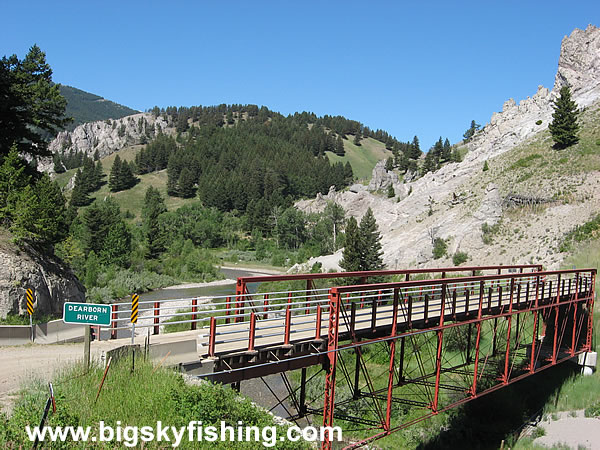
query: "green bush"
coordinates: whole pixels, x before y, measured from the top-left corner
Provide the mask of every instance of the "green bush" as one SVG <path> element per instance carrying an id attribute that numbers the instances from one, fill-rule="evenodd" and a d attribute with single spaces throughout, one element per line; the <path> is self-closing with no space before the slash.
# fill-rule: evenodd
<path id="1" fill-rule="evenodd" d="M 544 122 L 541 120 L 537 120 L 536 123 L 536 125 L 540 125 Z"/>
<path id="2" fill-rule="evenodd" d="M 468 260 L 468 254 L 465 252 L 457 251 L 453 256 L 453 265 L 458 266 L 462 264 Z"/>
<path id="3" fill-rule="evenodd" d="M 436 238 L 434 241 L 433 248 L 433 258 L 435 259 L 439 259 L 445 256 L 446 256 L 447 248 L 447 244 L 445 240 L 440 238 Z"/>
<path id="4" fill-rule="evenodd" d="M 489 166 L 487 160 L 484 162 L 483 169 L 484 172 L 489 170 Z"/>

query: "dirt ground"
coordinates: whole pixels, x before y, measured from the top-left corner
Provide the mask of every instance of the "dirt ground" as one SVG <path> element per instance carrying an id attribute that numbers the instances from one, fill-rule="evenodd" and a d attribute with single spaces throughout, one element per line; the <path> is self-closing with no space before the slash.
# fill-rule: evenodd
<path id="1" fill-rule="evenodd" d="M 545 431 L 545 435 L 535 439 L 534 444 L 546 447 L 551 447 L 559 445 L 566 445 L 570 448 L 575 449 L 583 448 L 593 450 L 600 450 L 600 418 L 585 418 L 583 409 L 572 412 L 563 412 L 557 413 L 558 420 L 544 420 L 539 423 L 537 427 L 542 427 Z"/>
<path id="2" fill-rule="evenodd" d="M 5 412 L 10 412 L 17 393 L 22 384 L 34 379 L 39 379 L 46 382 L 51 380 L 54 373 L 62 368 L 67 364 L 83 358 L 83 342 L 73 344 L 40 345 L 10 346 L 0 347 L 0 409 Z M 102 349 L 92 344 L 91 358 L 100 358 Z"/>

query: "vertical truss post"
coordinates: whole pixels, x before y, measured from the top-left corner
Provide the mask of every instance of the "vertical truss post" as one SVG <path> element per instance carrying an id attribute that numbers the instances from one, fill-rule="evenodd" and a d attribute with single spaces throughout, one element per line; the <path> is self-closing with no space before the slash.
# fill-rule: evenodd
<path id="1" fill-rule="evenodd" d="M 356 318 L 356 302 L 352 302 L 351 305 L 350 329 L 349 331 L 353 341 L 355 340 L 355 336 Z"/>
<path id="2" fill-rule="evenodd" d="M 588 323 L 586 341 L 586 350 L 591 352 L 592 348 L 592 342 L 593 320 L 593 314 L 595 291 L 595 285 L 596 271 L 594 270 L 591 274 L 591 283 L 588 302 Z"/>
<path id="3" fill-rule="evenodd" d="M 353 399 L 356 400 L 359 398 L 361 393 L 359 385 L 360 379 L 360 370 L 361 364 L 360 366 L 361 352 L 360 347 L 355 347 L 355 367 L 354 378 Z M 356 338 L 355 342 L 360 342 L 360 338 Z"/>
<path id="4" fill-rule="evenodd" d="M 466 363 L 470 365 L 471 359 L 471 354 L 470 356 L 471 350 L 471 342 L 472 328 L 472 323 L 468 324 L 467 334 L 467 338 L 466 359 Z"/>
<path id="5" fill-rule="evenodd" d="M 506 346 L 504 368 L 504 372 L 502 378 L 503 384 L 508 384 L 509 372 L 510 350 L 511 325 L 512 323 L 512 311 L 513 307 L 514 289 L 515 279 L 511 278 L 510 290 L 509 301 L 509 315 L 507 318 L 508 322 L 507 327 L 507 331 Z"/>
<path id="6" fill-rule="evenodd" d="M 552 361 L 551 359 L 552 364 L 556 364 L 557 360 L 557 350 L 558 328 L 559 305 L 561 294 L 561 274 L 558 274 L 558 280 L 556 286 L 557 291 L 554 310 L 555 314 L 554 331 L 553 336 L 553 340 Z M 552 295 L 552 291 L 550 288 L 550 296 Z"/>
<path id="7" fill-rule="evenodd" d="M 475 346 L 474 369 L 473 382 L 471 387 L 471 391 L 470 393 L 472 398 L 476 397 L 477 391 L 478 363 L 479 364 L 480 341 L 481 333 L 481 323 L 483 306 L 484 286 L 484 281 L 482 280 L 479 287 L 479 303 L 477 315 L 477 323 L 476 321 L 477 333 Z"/>
<path id="8" fill-rule="evenodd" d="M 434 398 L 432 406 L 432 412 L 436 415 L 438 411 L 439 391 L 441 373 L 442 365 L 443 335 L 444 315 L 445 311 L 446 289 L 447 286 L 446 283 L 441 283 L 441 308 L 439 324 L 439 328 L 437 332 L 438 344 L 437 348 L 436 363 L 436 374 L 435 389 Z"/>
<path id="9" fill-rule="evenodd" d="M 579 285 L 579 273 L 577 273 L 575 280 L 575 292 L 574 296 L 575 304 L 574 302 L 573 322 L 572 333 L 570 353 L 573 357 L 575 352 L 576 346 L 576 334 L 577 314 Z M 571 290 L 571 278 L 569 281 L 569 294 Z"/>
<path id="10" fill-rule="evenodd" d="M 537 308 L 539 303 L 539 296 L 540 278 L 538 275 L 536 278 L 536 284 L 534 304 L 535 309 L 533 313 L 534 318 L 533 322 L 533 331 L 531 348 L 530 363 L 529 372 L 532 373 L 535 371 L 536 348 L 538 328 L 538 312 Z"/>
<path id="11" fill-rule="evenodd" d="M 395 366 L 395 339 L 392 339 L 389 344 L 390 346 L 390 360 L 388 378 L 387 400 L 385 425 L 384 427 L 385 431 L 390 432 L 391 428 L 391 411 L 392 401 L 393 385 Z M 398 297 L 398 288 L 394 288 L 393 299 L 393 311 L 392 320 L 391 337 L 396 337 L 397 328 Z"/>
<path id="12" fill-rule="evenodd" d="M 328 365 L 326 373 L 324 398 L 323 421 L 323 427 L 329 427 L 333 426 L 335 399 L 335 381 L 338 352 L 339 321 L 340 307 L 340 294 L 335 287 L 330 290 L 329 299 L 329 315 L 328 334 L 327 351 Z M 328 435 L 322 444 L 322 449 L 331 449 L 331 445 L 330 436 Z"/>
<path id="13" fill-rule="evenodd" d="M 398 386 L 401 386 L 405 379 L 403 372 L 404 359 L 405 349 L 405 339 L 404 335 L 401 339 L 400 355 L 400 359 L 398 369 Z"/>
<path id="14" fill-rule="evenodd" d="M 299 409 L 298 411 L 299 417 L 304 417 L 306 414 L 306 380 L 307 370 L 304 366 L 301 370 L 300 396 L 299 403 Z"/>

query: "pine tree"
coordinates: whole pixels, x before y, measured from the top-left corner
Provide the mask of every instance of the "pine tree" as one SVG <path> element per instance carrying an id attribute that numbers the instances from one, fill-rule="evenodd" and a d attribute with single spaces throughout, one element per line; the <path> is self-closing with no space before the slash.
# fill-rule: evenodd
<path id="1" fill-rule="evenodd" d="M 443 147 L 441 157 L 444 162 L 446 162 L 451 161 L 452 157 L 452 148 L 449 140 L 446 138 L 443 144 Z"/>
<path id="2" fill-rule="evenodd" d="M 375 217 L 370 207 L 360 221 L 359 232 L 361 244 L 361 261 L 360 270 L 367 271 L 381 270 L 384 266 L 382 256 L 381 236 L 379 232 Z"/>
<path id="3" fill-rule="evenodd" d="M 112 192 L 117 192 L 123 190 L 122 180 L 121 175 L 121 168 L 122 164 L 119 155 L 116 155 L 110 172 L 109 179 L 109 190 Z"/>
<path id="4" fill-rule="evenodd" d="M 345 155 L 345 151 L 343 141 L 341 137 L 341 136 L 338 135 L 336 140 L 335 147 L 335 154 L 337 154 L 339 156 L 343 156 Z"/>
<path id="5" fill-rule="evenodd" d="M 150 186 L 146 191 L 142 215 L 143 228 L 147 243 L 147 250 L 149 258 L 157 258 L 164 250 L 166 237 L 162 228 L 159 222 L 159 216 L 167 210 L 163 199 L 158 190 Z"/>
<path id="6" fill-rule="evenodd" d="M 88 205 L 91 201 L 86 188 L 86 183 L 84 182 L 81 169 L 78 169 L 75 175 L 74 184 L 71 194 L 70 205 L 74 207 L 84 206 Z"/>
<path id="7" fill-rule="evenodd" d="M 480 129 L 481 125 L 476 123 L 473 119 L 469 128 L 464 134 L 463 136 L 465 143 L 470 141 L 477 131 Z"/>
<path id="8" fill-rule="evenodd" d="M 560 88 L 560 97 L 555 101 L 553 106 L 554 110 L 553 116 L 553 120 L 549 127 L 556 149 L 563 149 L 576 144 L 579 140 L 577 135 L 579 128 L 577 121 L 578 111 L 576 102 L 571 99 L 571 94 L 569 86 L 567 85 Z"/>
<path id="9" fill-rule="evenodd" d="M 342 255 L 342 259 L 339 264 L 342 269 L 347 272 L 359 271 L 361 266 L 361 243 L 359 230 L 357 221 L 354 217 L 350 217 L 347 221 L 345 231 L 345 246 Z"/>
<path id="10" fill-rule="evenodd" d="M 185 167 L 181 170 L 178 182 L 178 193 L 180 197 L 185 198 L 192 198 L 195 194 L 195 182 L 194 177 L 190 169 Z"/>
<path id="11" fill-rule="evenodd" d="M 353 144 L 357 146 L 360 146 L 361 144 L 361 135 L 359 131 L 355 132 L 354 137 Z"/>
<path id="12" fill-rule="evenodd" d="M 395 191 L 393 186 L 394 185 L 390 183 L 388 186 L 387 191 L 387 197 L 390 198 L 394 198 L 395 196 Z"/>

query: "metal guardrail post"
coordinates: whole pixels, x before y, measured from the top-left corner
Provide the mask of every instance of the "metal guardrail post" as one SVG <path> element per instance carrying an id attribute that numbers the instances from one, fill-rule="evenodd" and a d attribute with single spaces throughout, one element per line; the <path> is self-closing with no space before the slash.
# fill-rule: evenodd
<path id="1" fill-rule="evenodd" d="M 226 297 L 226 311 L 225 315 L 228 316 L 230 315 L 231 309 L 231 297 L 227 296 L 229 297 Z M 225 323 L 228 324 L 230 323 L 230 318 L 228 317 L 225 319 Z"/>
<path id="2" fill-rule="evenodd" d="M 209 338 L 208 353 L 209 357 L 214 357 L 215 355 L 216 339 L 216 319 L 214 316 L 210 318 Z"/>
<path id="3" fill-rule="evenodd" d="M 192 302 L 192 311 L 191 320 L 192 318 L 191 326 L 191 330 L 196 330 L 197 326 L 197 321 L 196 323 L 197 317 L 197 309 L 198 299 L 193 297 Z"/>
<path id="4" fill-rule="evenodd" d="M 290 345 L 290 341 L 291 321 L 291 311 L 289 305 L 288 306 L 286 310 L 285 320 L 285 324 L 284 346 L 286 346 Z"/>
<path id="5" fill-rule="evenodd" d="M 321 305 L 319 304 L 317 305 L 316 322 L 316 327 L 315 340 L 320 340 L 321 338 L 321 320 L 322 314 Z"/>
<path id="6" fill-rule="evenodd" d="M 158 301 L 154 303 L 154 319 L 153 334 L 155 335 L 159 334 L 160 330 L 160 325 L 159 327 L 160 320 L 159 315 L 160 317 L 160 302 Z"/>
<path id="7" fill-rule="evenodd" d="M 111 325 L 111 334 L 110 339 L 116 339 L 117 337 L 117 324 L 116 320 L 118 319 L 118 305 L 114 304 L 113 306 L 112 304 L 112 315 L 111 320 L 112 318 Z"/>
<path id="8" fill-rule="evenodd" d="M 251 312 L 250 317 L 249 339 L 248 340 L 248 351 L 254 351 L 255 336 L 256 316 L 255 312 Z"/>

